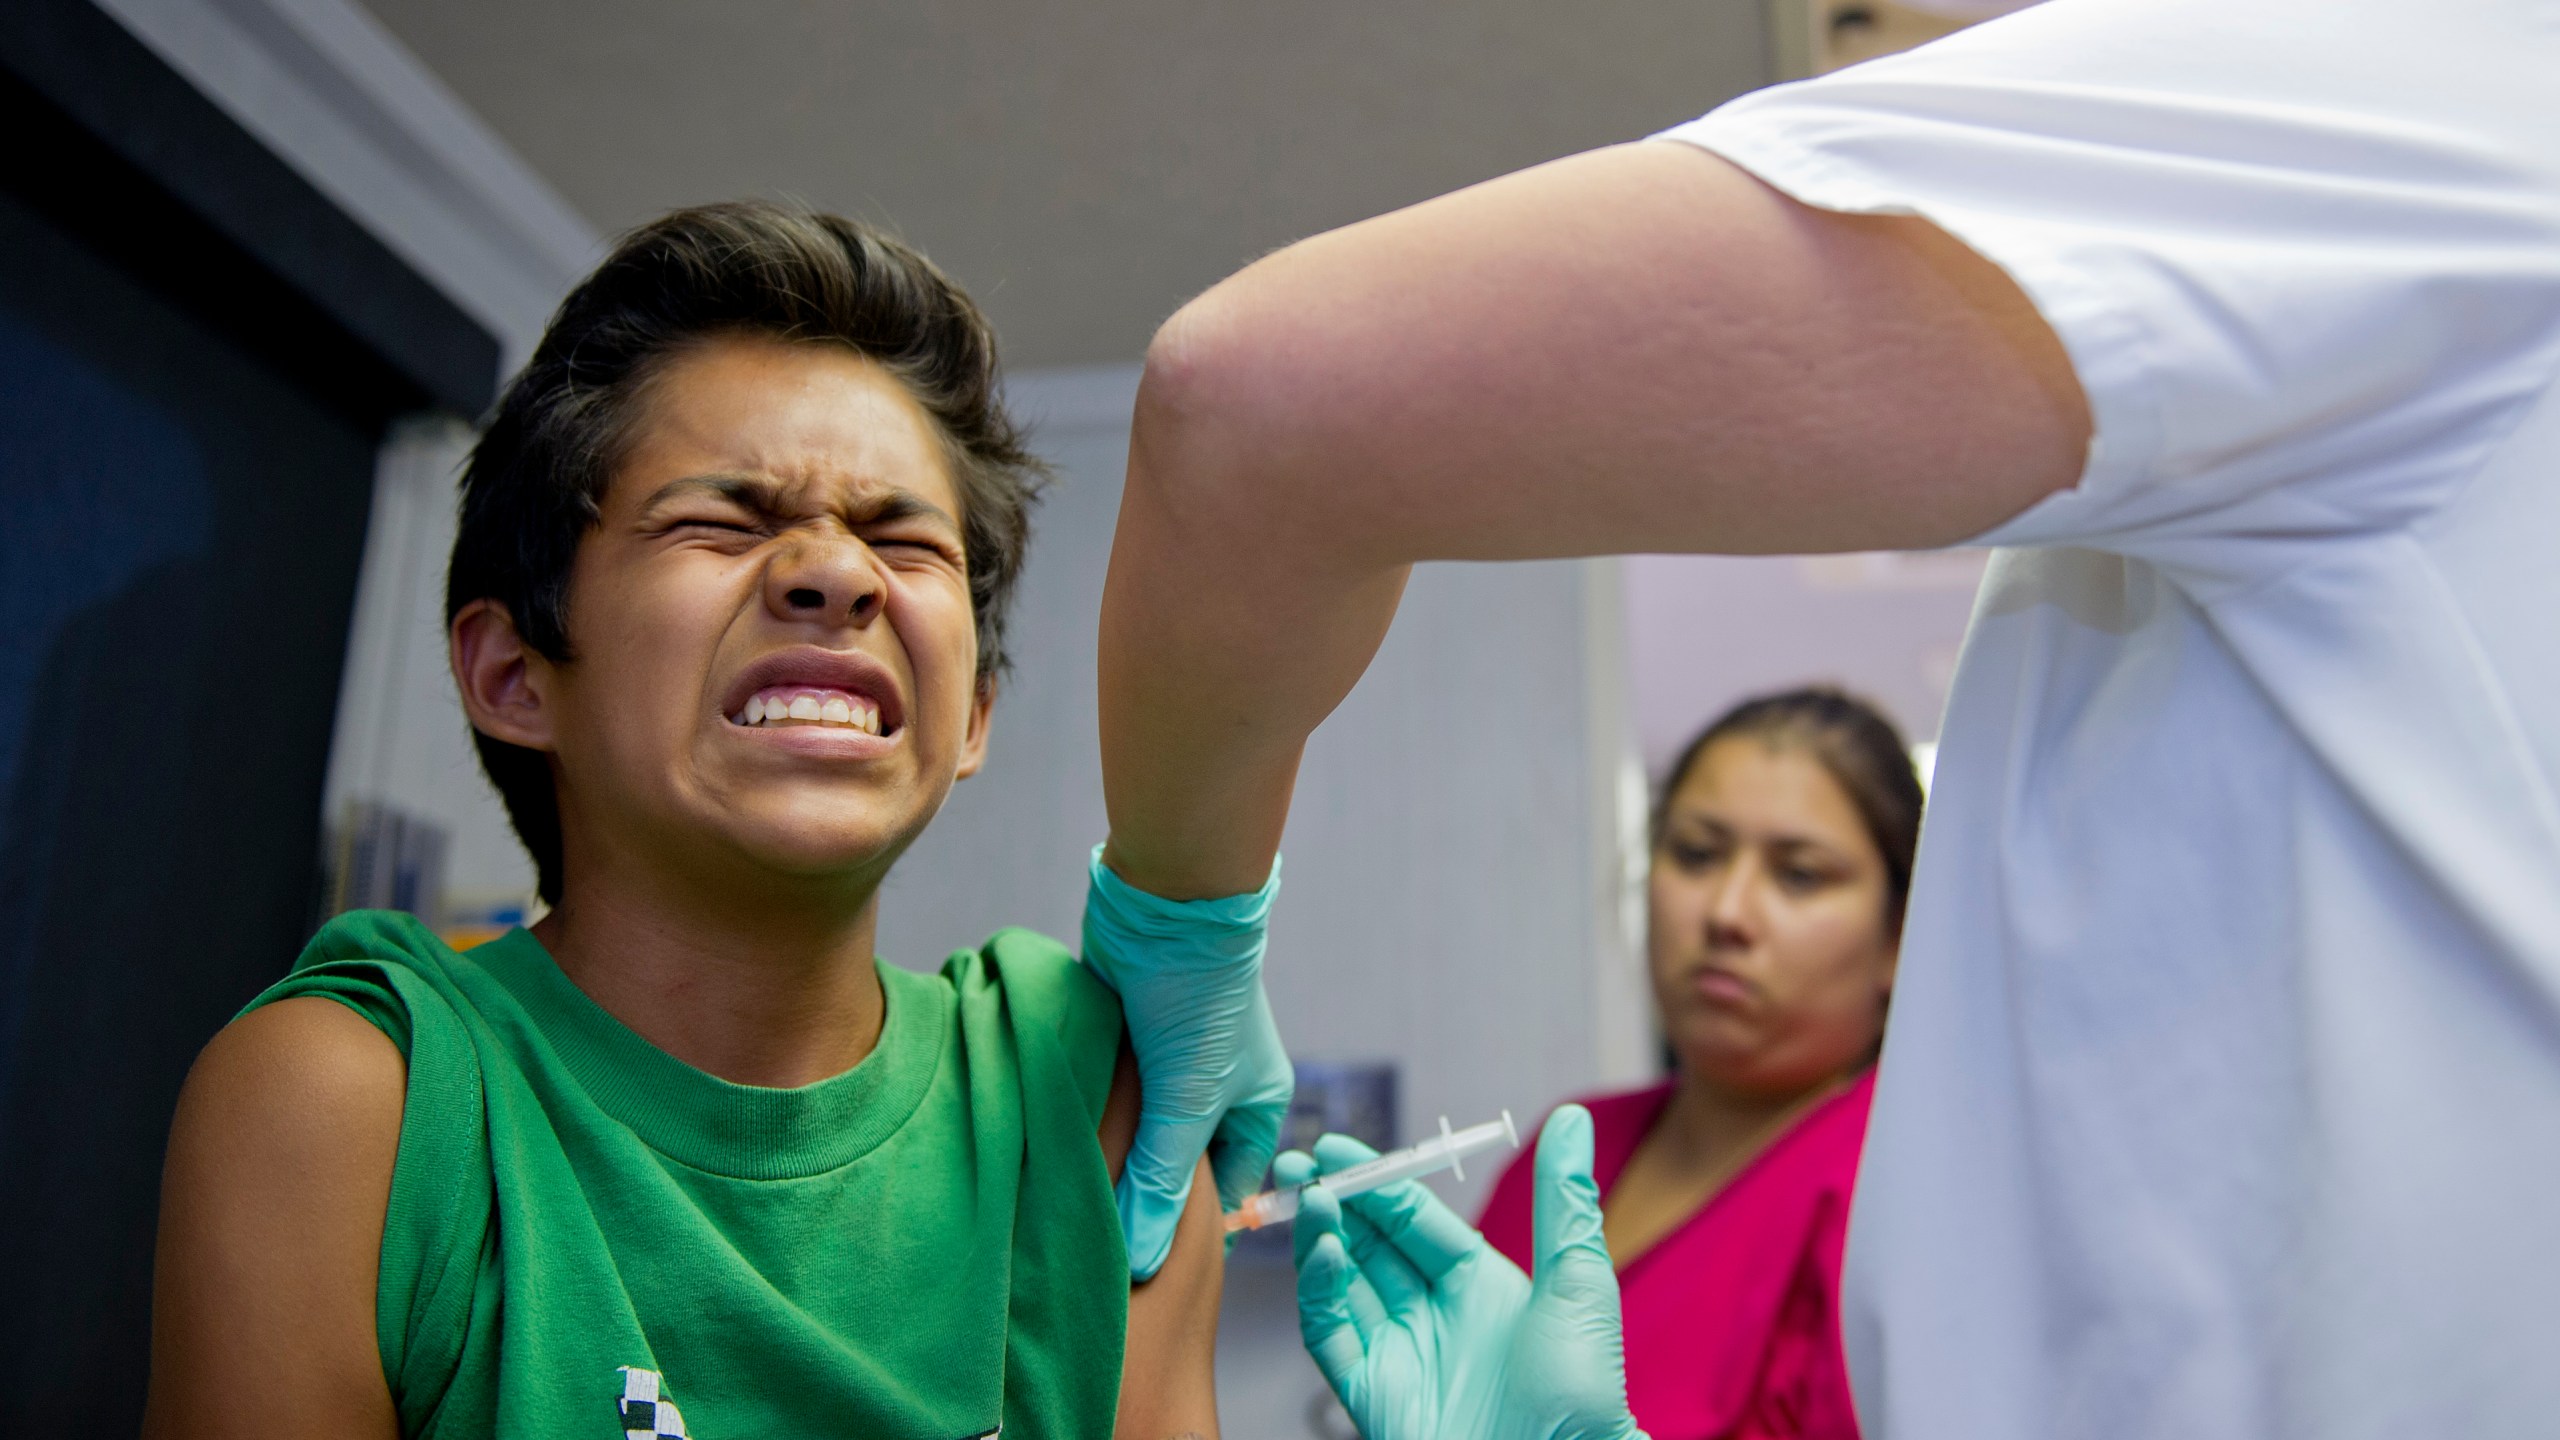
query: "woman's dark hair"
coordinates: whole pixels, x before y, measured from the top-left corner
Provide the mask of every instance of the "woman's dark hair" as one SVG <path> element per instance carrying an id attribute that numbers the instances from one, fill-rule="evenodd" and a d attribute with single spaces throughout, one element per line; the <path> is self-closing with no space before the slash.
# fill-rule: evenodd
<path id="1" fill-rule="evenodd" d="M 633 432 L 650 382 L 675 357 L 709 338 L 733 333 L 842 346 L 884 367 L 933 419 L 957 481 L 982 683 L 1005 667 L 1005 617 L 1028 539 L 1028 513 L 1048 475 L 1001 404 L 995 338 L 973 301 L 921 254 L 858 222 L 794 206 L 742 201 L 677 211 L 630 233 L 562 303 L 525 368 L 509 383 L 463 472 L 460 522 L 447 576 L 446 618 L 484 597 L 504 604 L 527 645 L 557 663 L 571 660 L 566 602 L 572 562 Z M 553 777 L 543 754 L 475 735 L 482 764 L 537 866 L 540 895 L 556 905 L 561 895 L 561 832 Z"/>
<path id="2" fill-rule="evenodd" d="M 1853 803 L 1886 867 L 1885 920 L 1889 934 L 1900 935 L 1924 802 L 1924 793 L 1900 731 L 1874 705 L 1834 687 L 1815 686 L 1753 698 L 1734 707 L 1697 734 L 1683 750 L 1660 789 L 1653 816 L 1653 836 L 1659 844 L 1671 800 L 1704 753 L 1718 740 L 1753 737 L 1773 746 L 1799 748 L 1812 755 Z"/>

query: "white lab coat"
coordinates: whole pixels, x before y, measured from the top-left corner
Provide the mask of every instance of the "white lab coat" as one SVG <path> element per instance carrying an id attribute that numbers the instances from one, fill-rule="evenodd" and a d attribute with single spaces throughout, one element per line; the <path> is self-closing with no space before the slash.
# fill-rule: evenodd
<path id="1" fill-rule="evenodd" d="M 2081 482 L 2001 526 L 1947 714 L 1850 1241 L 1846 1334 L 1864 1425 L 1879 1440 L 2521 1440 L 2560 1436 L 2560 347 L 2560 2 L 2530 0 L 2057 0 L 1915 53 L 1749 96 L 1676 131 L 1817 207 L 1926 215 L 2012 274 L 2064 341 L 2092 403 L 2097 435 Z"/>

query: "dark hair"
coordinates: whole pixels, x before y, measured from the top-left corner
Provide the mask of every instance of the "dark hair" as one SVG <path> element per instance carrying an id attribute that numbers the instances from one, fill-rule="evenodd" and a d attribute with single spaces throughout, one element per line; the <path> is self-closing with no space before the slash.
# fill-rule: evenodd
<path id="1" fill-rule="evenodd" d="M 1925 797 L 1900 731 L 1874 705 L 1834 687 L 1817 685 L 1742 701 L 1696 735 L 1681 753 L 1661 787 L 1653 815 L 1653 835 L 1658 845 L 1672 798 L 1707 749 L 1721 739 L 1755 737 L 1771 745 L 1799 747 L 1812 755 L 1853 803 L 1887 869 L 1885 917 L 1888 933 L 1900 935 Z"/>
<path id="2" fill-rule="evenodd" d="M 446 618 L 484 597 L 504 604 L 527 645 L 557 663 L 571 660 L 566 603 L 571 565 L 630 437 L 650 380 L 687 349 L 719 334 L 745 334 L 843 346 L 887 369 L 933 419 L 957 480 L 982 684 L 1006 666 L 1005 617 L 1028 539 L 1028 513 L 1048 475 L 1001 404 L 995 338 L 973 301 L 920 253 L 860 223 L 796 206 L 743 201 L 680 210 L 629 233 L 559 307 L 527 365 L 509 383 L 463 471 L 460 522 L 447 577 Z M 540 895 L 556 905 L 561 895 L 561 832 L 553 776 L 543 755 L 477 734 L 480 759 L 538 869 Z"/>

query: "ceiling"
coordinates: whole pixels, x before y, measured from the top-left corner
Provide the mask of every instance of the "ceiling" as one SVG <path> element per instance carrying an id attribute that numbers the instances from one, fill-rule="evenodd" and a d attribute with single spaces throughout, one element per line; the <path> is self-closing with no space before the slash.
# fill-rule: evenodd
<path id="1" fill-rule="evenodd" d="M 1767 79 L 1766 0 L 1289 1 L 1285 5 L 1109 0 L 1067 5 L 995 0 L 823 4 L 800 0 L 365 0 L 369 10 L 593 223 L 617 231 L 676 205 L 744 195 L 791 196 L 887 225 L 934 256 L 988 307 L 1015 368 L 1136 360 L 1157 323 L 1183 300 L 1257 255 L 1302 236 L 1562 154 L 1647 134 Z"/>

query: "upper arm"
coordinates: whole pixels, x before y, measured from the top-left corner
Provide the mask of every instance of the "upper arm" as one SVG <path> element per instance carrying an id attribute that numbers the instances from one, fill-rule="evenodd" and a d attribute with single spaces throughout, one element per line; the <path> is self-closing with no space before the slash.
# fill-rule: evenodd
<path id="1" fill-rule="evenodd" d="M 1299 243 L 1234 276 L 1176 315 L 1151 348 L 1140 390 L 1097 647 L 1102 753 L 1113 867 L 1156 894 L 1219 895 L 1257 888 L 1270 871 L 1305 738 L 1349 691 L 1384 639 L 1413 561 L 1544 558 L 1630 552 L 1790 552 L 1920 546 L 1971 538 L 2077 479 L 2089 449 L 2090 419 L 2067 353 L 2004 273 L 1923 220 L 1846 216 L 1798 204 L 1694 146 L 1653 142 L 1575 156 Z"/>
<path id="2" fill-rule="evenodd" d="M 303 996 L 276 1002 L 232 1022 L 200 1055 L 180 1095 L 165 1165 L 154 1283 L 152 1362 L 144 1434 L 155 1437 L 337 1437 L 398 1434 L 397 1419 L 382 1369 L 374 1319 L 380 1250 L 405 1098 L 406 1064 L 391 1039 L 334 1000 Z"/>
<path id="3" fill-rule="evenodd" d="M 1120 1440 L 1160 1440 L 1177 1435 L 1215 1437 L 1218 1433 L 1214 1386 L 1215 1342 L 1225 1250 L 1216 1186 L 1205 1158 L 1194 1171 L 1192 1187 L 1167 1261 L 1152 1279 L 1132 1286 L 1116 1432 Z M 1106 1157 L 1116 1180 L 1135 1134 L 1140 1102 L 1138 1074 L 1131 1054 L 1123 1048 L 1100 1129 Z"/>
<path id="4" fill-rule="evenodd" d="M 1509 559 L 1636 551 L 1780 552 L 1922 546 L 1964 540 L 2075 480 L 2086 457 L 2090 418 L 2067 353 L 2026 297 L 1998 268 L 1923 219 L 1844 215 L 1796 203 L 1725 161 L 1688 145 L 1652 142 L 1573 156 L 1299 243 L 1230 278 L 1175 317 L 1150 355 L 1132 475 L 1192 514 L 1253 521 L 1258 544 L 1309 535 L 1315 549 L 1375 567 L 1432 558 Z"/>

